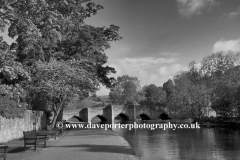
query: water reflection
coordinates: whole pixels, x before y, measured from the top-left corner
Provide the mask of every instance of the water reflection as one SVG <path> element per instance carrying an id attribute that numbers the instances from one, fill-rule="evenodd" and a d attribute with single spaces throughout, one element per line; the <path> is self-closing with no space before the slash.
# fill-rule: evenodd
<path id="1" fill-rule="evenodd" d="M 113 129 L 118 133 L 124 137 L 130 144 L 133 148 L 136 154 L 143 160 L 207 160 L 240 160 L 240 132 L 232 130 L 227 129 L 207 128 L 202 128 L 200 129 L 180 129 L 174 130 L 168 129 L 164 131 L 163 129 L 149 130 L 151 129 L 134 129 L 130 130 L 126 129 Z M 141 121 L 138 123 L 157 123 L 159 122 L 153 121 Z M 126 123 L 132 123 L 131 121 Z"/>

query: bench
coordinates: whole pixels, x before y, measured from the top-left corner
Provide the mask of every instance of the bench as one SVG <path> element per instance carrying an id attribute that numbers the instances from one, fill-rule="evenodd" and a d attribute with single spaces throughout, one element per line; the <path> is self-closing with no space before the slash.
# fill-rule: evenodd
<path id="1" fill-rule="evenodd" d="M 55 128 L 52 128 L 49 124 L 47 127 L 48 134 L 52 136 L 53 137 L 54 135 L 56 141 L 57 135 L 59 138 L 60 134 L 59 129 Z"/>
<path id="2" fill-rule="evenodd" d="M 25 131 L 23 132 L 24 138 L 23 136 L 24 140 L 24 148 L 26 152 L 26 146 L 28 145 L 32 145 L 34 146 L 34 150 L 36 151 L 37 145 L 38 144 L 42 142 L 44 142 L 44 146 L 46 149 L 46 141 L 48 138 L 48 133 L 43 133 L 39 134 L 34 131 L 29 131 L 25 132 Z"/>
<path id="3" fill-rule="evenodd" d="M 2 159 L 7 160 L 7 152 L 8 146 L 4 144 L 0 144 L 0 150 L 1 150 L 0 154 L 0 158 L 4 158 Z M 2 151 L 3 151 L 3 152 L 2 153 Z"/>

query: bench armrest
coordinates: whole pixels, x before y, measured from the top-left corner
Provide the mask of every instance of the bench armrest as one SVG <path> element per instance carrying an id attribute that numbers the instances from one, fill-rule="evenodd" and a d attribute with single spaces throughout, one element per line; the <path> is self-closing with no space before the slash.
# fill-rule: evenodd
<path id="1" fill-rule="evenodd" d="M 34 140 L 38 138 L 36 137 L 28 137 L 24 138 L 24 140 Z"/>
<path id="2" fill-rule="evenodd" d="M 9 147 L 6 145 L 0 145 L 0 149 L 5 149 L 5 150 Z"/>
<path id="3" fill-rule="evenodd" d="M 47 139 L 48 135 L 39 135 L 38 134 L 37 139 Z"/>

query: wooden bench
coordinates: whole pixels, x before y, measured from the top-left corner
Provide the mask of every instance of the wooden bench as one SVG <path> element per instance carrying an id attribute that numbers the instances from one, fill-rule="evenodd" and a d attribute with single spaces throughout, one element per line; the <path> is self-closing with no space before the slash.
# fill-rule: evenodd
<path id="1" fill-rule="evenodd" d="M 26 146 L 28 145 L 32 145 L 34 146 L 34 150 L 36 151 L 37 145 L 38 144 L 42 142 L 44 142 L 44 146 L 46 149 L 46 141 L 48 138 L 48 133 L 43 133 L 39 134 L 34 131 L 29 131 L 25 132 L 25 131 L 23 132 L 24 138 L 23 136 L 24 140 L 24 148 L 26 152 Z"/>
<path id="2" fill-rule="evenodd" d="M 48 134 L 52 136 L 53 137 L 54 135 L 56 141 L 57 135 L 59 138 L 60 134 L 59 129 L 55 128 L 52 128 L 50 125 L 48 126 L 47 127 Z"/>
<path id="3" fill-rule="evenodd" d="M 2 159 L 7 160 L 7 152 L 8 146 L 4 144 L 0 144 L 0 150 L 1 150 L 0 154 L 0 158 L 4 158 Z M 2 151 L 3 151 L 3 152 L 2 153 Z"/>

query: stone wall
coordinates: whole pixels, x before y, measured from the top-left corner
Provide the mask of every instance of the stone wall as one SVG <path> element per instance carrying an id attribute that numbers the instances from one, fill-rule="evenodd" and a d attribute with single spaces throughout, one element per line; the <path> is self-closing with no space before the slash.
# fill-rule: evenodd
<path id="1" fill-rule="evenodd" d="M 13 118 L 8 119 L 0 116 L 0 143 L 2 142 L 6 142 L 11 140 L 23 137 L 23 131 L 29 131 L 37 129 L 38 130 L 42 129 L 46 129 L 47 123 L 47 119 L 45 113 L 41 111 L 36 111 L 26 110 L 23 118 L 17 118 L 11 119 Z"/>

